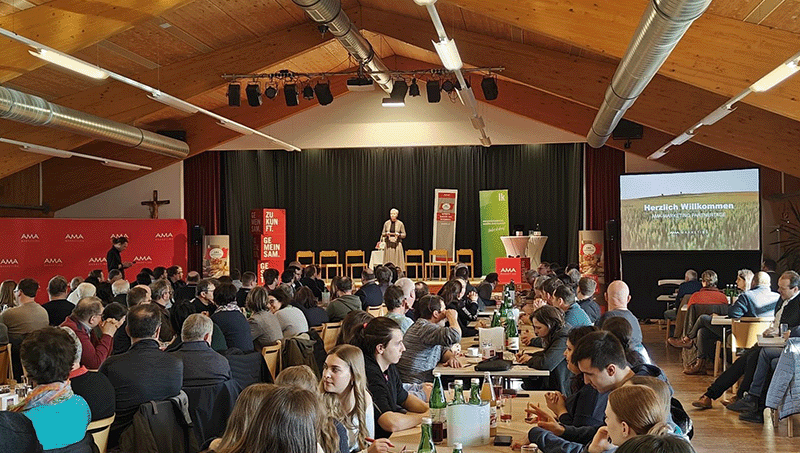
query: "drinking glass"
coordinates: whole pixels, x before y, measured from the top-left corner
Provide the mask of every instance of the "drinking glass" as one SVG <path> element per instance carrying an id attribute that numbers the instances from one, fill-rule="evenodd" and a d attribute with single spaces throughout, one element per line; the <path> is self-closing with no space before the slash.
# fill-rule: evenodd
<path id="1" fill-rule="evenodd" d="M 503 377 L 499 376 L 491 376 L 492 381 L 493 389 L 495 393 L 495 397 L 499 405 L 501 399 L 503 387 Z"/>
<path id="2" fill-rule="evenodd" d="M 501 398 L 502 404 L 502 411 L 500 417 L 501 421 L 506 423 L 510 423 L 512 421 L 513 399 L 510 395 L 504 395 L 502 399 Z"/>

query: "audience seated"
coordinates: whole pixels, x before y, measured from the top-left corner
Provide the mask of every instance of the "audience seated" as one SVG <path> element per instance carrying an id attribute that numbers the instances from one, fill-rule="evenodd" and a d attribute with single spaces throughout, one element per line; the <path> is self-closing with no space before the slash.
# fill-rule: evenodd
<path id="1" fill-rule="evenodd" d="M 173 352 L 179 349 L 182 345 L 182 341 L 180 337 L 184 322 L 190 315 L 195 314 L 195 306 L 188 300 L 183 300 L 175 303 L 170 310 L 170 321 L 173 329 L 177 335 L 176 339 L 164 349 L 167 352 Z M 220 327 L 212 322 L 213 330 L 211 341 L 211 349 L 220 353 L 224 352 L 228 349 L 225 337 Z M 204 313 L 201 314 L 208 316 Z"/>
<path id="2" fill-rule="evenodd" d="M 336 283 L 335 298 L 328 304 L 327 311 L 330 322 L 338 322 L 344 319 L 347 314 L 352 311 L 361 309 L 368 306 L 380 306 L 383 301 L 383 295 L 377 285 L 372 283 L 375 288 L 368 291 L 369 297 L 367 300 L 370 304 L 362 303 L 362 299 L 352 293 L 353 285 L 352 279 L 348 277 L 341 277 Z M 372 297 L 377 295 L 381 296 L 377 303 L 372 303 Z M 362 273 L 362 281 L 365 277 L 365 273 Z M 359 291 L 364 290 L 365 285 Z"/>
<path id="3" fill-rule="evenodd" d="M 479 310 L 481 311 L 485 310 L 486 306 L 491 306 L 496 305 L 496 301 L 492 299 L 492 294 L 498 282 L 498 274 L 494 272 L 490 272 L 486 277 L 479 285 L 476 290 L 479 297 Z"/>
<path id="4" fill-rule="evenodd" d="M 353 339 L 357 329 L 371 321 L 375 317 L 370 314 L 361 310 L 355 310 L 348 313 L 345 317 L 336 340 L 336 345 L 347 344 L 354 344 Z"/>
<path id="5" fill-rule="evenodd" d="M 4 280 L 0 286 L 0 313 L 4 311 L 9 308 L 14 307 L 17 305 L 16 301 L 15 290 L 18 284 L 13 280 Z"/>
<path id="6" fill-rule="evenodd" d="M 629 366 L 634 367 L 651 362 L 639 352 L 631 349 L 630 345 L 632 333 L 632 329 L 630 323 L 625 319 L 621 317 L 611 317 L 606 319 L 601 329 L 613 334 L 620 342 L 624 350 Z"/>
<path id="7" fill-rule="evenodd" d="M 13 412 L 21 412 L 31 420 L 44 450 L 49 450 L 66 447 L 77 443 L 83 440 L 91 415 L 89 406 L 83 398 L 75 394 L 70 385 L 69 376 L 76 354 L 76 346 L 69 334 L 60 328 L 47 326 L 30 333 L 21 345 L 20 356 L 25 371 L 35 388 L 21 401 L 10 409 Z"/>
<path id="8" fill-rule="evenodd" d="M 365 359 L 365 372 L 368 388 L 374 401 L 376 438 L 388 438 L 393 433 L 418 426 L 428 410 L 428 404 L 404 390 L 396 365 L 399 361 L 405 348 L 403 344 L 403 335 L 397 324 L 386 317 L 377 317 L 365 325 L 357 326 L 353 342 L 361 348 Z"/>
<path id="9" fill-rule="evenodd" d="M 264 282 L 264 286 L 269 292 L 277 288 L 280 282 L 280 275 L 277 269 L 271 268 L 269 269 L 265 269 L 262 274 Z"/>
<path id="10" fill-rule="evenodd" d="M 552 301 L 554 306 L 560 309 L 564 312 L 564 319 L 567 324 L 572 327 L 579 327 L 593 324 L 587 314 L 577 302 L 575 293 L 568 285 L 564 285 L 557 288 L 554 293 Z"/>
<path id="11" fill-rule="evenodd" d="M 405 334 L 408 329 L 414 322 L 405 315 L 409 308 L 406 304 L 407 297 L 401 287 L 395 285 L 387 289 L 386 293 L 384 295 L 384 304 L 387 310 L 386 316 L 398 323 L 402 332 Z M 413 288 L 413 283 L 411 283 L 411 287 Z"/>
<path id="12" fill-rule="evenodd" d="M 247 428 L 255 422 L 254 418 L 258 409 L 270 391 L 274 386 L 270 384 L 257 383 L 248 386 L 242 391 L 237 399 L 236 403 L 227 423 L 226 428 L 221 438 L 215 439 L 211 441 L 209 447 L 206 451 L 210 453 L 221 452 L 230 448 L 237 443 L 243 438 Z"/>
<path id="13" fill-rule="evenodd" d="M 127 318 L 119 327 L 116 331 L 113 337 L 113 345 L 112 356 L 126 352 L 131 346 L 131 340 L 127 332 Z M 133 307 L 140 304 L 148 302 L 150 298 L 149 293 L 149 286 L 138 285 L 130 290 L 127 296 L 127 306 L 129 310 Z"/>
<path id="14" fill-rule="evenodd" d="M 743 282 L 746 287 L 729 309 L 728 316 L 731 318 L 754 317 L 761 317 L 772 316 L 775 311 L 775 306 L 780 299 L 780 294 L 771 290 L 771 279 L 768 273 L 761 271 L 756 274 L 755 279 L 755 288 L 749 289 L 741 276 L 737 277 L 737 286 L 741 287 Z M 744 272 L 740 270 L 740 274 Z"/>
<path id="15" fill-rule="evenodd" d="M 172 326 L 168 309 L 172 306 L 172 296 L 174 292 L 173 288 L 169 281 L 165 278 L 156 279 L 150 286 L 151 296 L 150 302 L 158 308 L 161 313 L 162 319 L 162 324 L 159 336 L 159 340 L 163 345 L 167 345 L 176 339 L 175 331 Z"/>
<path id="16" fill-rule="evenodd" d="M 194 387 L 212 385 L 224 382 L 231 379 L 231 369 L 227 359 L 211 348 L 211 340 L 213 333 L 213 321 L 208 317 L 201 314 L 191 314 L 186 319 L 181 330 L 182 346 L 170 354 L 183 361 L 183 387 Z"/>
<path id="17" fill-rule="evenodd" d="M 249 324 L 237 303 L 236 297 L 237 289 L 230 283 L 223 283 L 214 291 L 214 302 L 218 308 L 211 316 L 211 320 L 219 326 L 225 337 L 226 343 L 228 348 L 237 348 L 245 352 L 253 351 L 253 343 Z"/>
<path id="18" fill-rule="evenodd" d="M 281 329 L 284 338 L 290 338 L 309 330 L 308 323 L 302 311 L 291 304 L 291 297 L 285 288 L 279 287 L 272 292 L 269 297 L 269 301 L 270 309 L 277 319 Z"/>
<path id="19" fill-rule="evenodd" d="M 196 271 L 190 271 L 187 275 L 186 281 L 186 285 L 180 287 L 176 289 L 174 298 L 176 302 L 184 300 L 192 300 L 196 295 L 196 289 L 198 284 L 200 280 L 200 274 Z"/>
<path id="20" fill-rule="evenodd" d="M 63 276 L 57 275 L 50 280 L 48 286 L 48 291 L 49 301 L 42 306 L 48 312 L 49 325 L 54 326 L 60 325 L 71 313 L 76 306 L 67 300 L 67 295 L 69 291 L 68 281 Z"/>
<path id="21" fill-rule="evenodd" d="M 440 295 L 444 301 L 446 309 L 451 309 L 456 311 L 457 315 L 457 319 L 463 337 L 477 336 L 478 330 L 468 325 L 477 319 L 477 312 L 478 306 L 477 301 L 478 297 L 476 291 L 466 294 L 466 290 L 462 281 L 458 279 L 454 279 L 449 281 L 443 285 Z"/>
<path id="22" fill-rule="evenodd" d="M 550 374 L 545 385 L 546 389 L 559 391 L 565 395 L 570 395 L 571 391 L 569 382 L 571 377 L 568 371 L 565 356 L 567 338 L 570 327 L 565 323 L 563 311 L 555 307 L 547 305 L 536 310 L 531 317 L 534 331 L 537 337 L 541 338 L 544 350 L 529 355 L 521 352 L 516 358 L 517 362 L 525 364 L 534 369 L 548 370 Z"/>
<path id="23" fill-rule="evenodd" d="M 160 350 L 158 340 L 162 322 L 161 311 L 153 304 L 139 304 L 130 309 L 127 316 L 127 331 L 133 344 L 127 352 L 109 357 L 100 368 L 100 372 L 107 376 L 116 390 L 116 417 L 109 436 L 109 446 L 115 446 L 122 431 L 130 425 L 136 412 L 141 404 L 150 401 L 161 401 L 177 395 L 181 389 L 183 381 L 183 363 L 178 359 Z"/>
<path id="24" fill-rule="evenodd" d="M 74 305 L 81 299 L 85 297 L 91 297 L 96 296 L 97 292 L 97 288 L 94 284 L 87 282 L 82 282 L 67 296 L 67 300 Z"/>
<path id="25" fill-rule="evenodd" d="M 722 291 L 717 288 L 718 278 L 716 273 L 711 270 L 705 270 L 701 276 L 701 280 L 702 288 L 698 291 L 692 294 L 687 304 L 689 306 L 696 304 L 703 304 L 707 305 L 720 304 L 727 304 L 728 300 L 727 296 Z"/>
<path id="26" fill-rule="evenodd" d="M 181 266 L 173 265 L 165 270 L 167 280 L 171 285 L 173 289 L 173 293 L 179 288 L 186 286 L 186 282 L 183 279 L 183 270 Z"/>
<path id="27" fill-rule="evenodd" d="M 301 309 L 306 318 L 309 327 L 320 326 L 324 323 L 329 322 L 329 318 L 325 309 L 318 306 L 318 301 L 310 287 L 305 286 L 297 291 L 293 300 L 292 305 Z"/>
<path id="28" fill-rule="evenodd" d="M 111 319 L 102 320 L 103 306 L 101 301 L 96 297 L 88 297 L 80 300 L 71 314 L 61 325 L 74 331 L 81 342 L 82 350 L 81 365 L 96 371 L 111 353 L 113 346 L 113 337 L 120 324 L 117 320 Z M 92 329 L 99 326 L 102 332 L 102 337 L 98 340 L 92 336 Z"/>
<path id="29" fill-rule="evenodd" d="M 396 368 L 399 373 L 403 383 L 433 382 L 433 369 L 441 363 L 456 368 L 460 368 L 461 364 L 451 348 L 454 344 L 458 344 L 461 339 L 461 330 L 457 319 L 458 315 L 455 310 L 445 308 L 444 302 L 440 296 L 428 295 L 418 302 L 420 309 L 420 316 L 406 332 L 402 339 L 405 350 L 397 363 Z M 445 327 L 445 322 L 449 323 L 450 327 Z"/>
<path id="30" fill-rule="evenodd" d="M 246 301 L 246 307 L 251 314 L 248 320 L 250 327 L 250 331 L 254 346 L 257 351 L 261 351 L 262 347 L 272 345 L 283 338 L 282 330 L 279 322 L 276 316 L 271 312 L 270 307 L 269 296 L 266 288 L 262 287 L 256 287 L 248 293 Z"/>
<path id="31" fill-rule="evenodd" d="M 379 288 L 381 292 L 381 296 L 380 300 L 382 301 L 383 295 L 388 287 L 392 285 L 392 280 L 393 276 L 392 269 L 388 266 L 391 266 L 391 263 L 387 263 L 387 265 L 379 265 L 375 267 L 374 272 L 377 283 Z"/>
<path id="32" fill-rule="evenodd" d="M 376 279 L 375 274 L 372 270 L 365 268 L 361 274 L 361 286 L 355 294 L 360 300 L 360 308 L 365 311 L 369 307 L 373 307 L 380 306 L 383 301 L 383 293 Z"/>
<path id="33" fill-rule="evenodd" d="M 48 326 L 49 322 L 48 312 L 34 300 L 39 288 L 38 283 L 32 279 L 27 278 L 21 280 L 14 291 L 16 306 L 7 309 L 0 314 L 0 320 L 8 329 L 9 336 L 14 337 L 14 336 L 21 337 L 30 333 Z"/>
<path id="34" fill-rule="evenodd" d="M 642 332 L 637 318 L 629 311 L 627 307 L 630 300 L 630 291 L 627 284 L 621 280 L 617 280 L 608 285 L 605 296 L 609 310 L 597 319 L 594 326 L 601 327 L 607 318 L 614 316 L 620 316 L 625 318 L 630 323 L 632 330 L 631 342 L 630 347 L 634 350 L 641 351 L 645 349 L 642 343 Z"/>
<path id="35" fill-rule="evenodd" d="M 311 290 L 315 298 L 318 300 L 322 300 L 322 294 L 326 289 L 324 281 L 320 277 L 320 268 L 312 264 L 305 267 L 303 271 L 303 278 L 300 279 L 300 283 Z"/>
<path id="36" fill-rule="evenodd" d="M 251 289 L 257 285 L 257 278 L 255 273 L 247 271 L 242 274 L 241 285 L 238 289 L 236 295 L 237 304 L 241 307 L 245 306 L 247 295 Z"/>
<path id="37" fill-rule="evenodd" d="M 639 435 L 629 439 L 617 448 L 616 453 L 695 453 L 693 446 L 687 441 L 677 436 L 660 434 L 647 434 L 643 435 Z"/>
<path id="38" fill-rule="evenodd" d="M 130 289 L 130 283 L 126 280 L 122 279 L 118 279 L 112 283 L 111 289 L 113 296 L 112 302 L 117 302 L 124 305 L 126 302 L 127 294 Z"/>
<path id="39" fill-rule="evenodd" d="M 87 402 L 91 412 L 91 421 L 95 421 L 105 419 L 115 414 L 114 395 L 114 389 L 107 377 L 101 373 L 89 370 L 80 364 L 82 352 L 82 344 L 78 337 L 73 329 L 66 327 L 60 327 L 69 334 L 76 347 L 76 353 L 69 376 L 70 383 L 74 393 L 82 397 Z"/>
<path id="40" fill-rule="evenodd" d="M 198 282 L 196 286 L 195 297 L 192 301 L 196 313 L 205 313 L 209 316 L 213 314 L 217 307 L 214 302 L 214 294 L 216 287 L 212 279 L 203 279 Z"/>
<path id="41" fill-rule="evenodd" d="M 586 313 L 592 323 L 595 323 L 600 316 L 600 307 L 594 299 L 597 283 L 594 279 L 586 277 L 582 277 L 578 283 L 577 301 L 579 305 Z"/>
<path id="42" fill-rule="evenodd" d="M 19 413 L 8 411 L 0 411 L 0 439 L 2 439 L 4 453 L 43 453 L 43 448 L 37 437 L 35 429 L 30 419 L 24 415 Z"/>

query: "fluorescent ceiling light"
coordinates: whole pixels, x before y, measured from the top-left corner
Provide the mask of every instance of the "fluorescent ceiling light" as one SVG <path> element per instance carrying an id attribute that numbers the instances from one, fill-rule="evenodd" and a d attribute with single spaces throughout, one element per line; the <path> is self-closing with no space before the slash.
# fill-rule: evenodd
<path id="1" fill-rule="evenodd" d="M 656 160 L 662 157 L 668 153 L 669 151 L 670 144 L 668 143 L 660 148 L 656 151 L 647 157 L 648 160 Z"/>
<path id="2" fill-rule="evenodd" d="M 245 135 L 253 135 L 254 130 L 241 124 L 234 122 L 223 120 L 221 120 L 217 123 L 221 126 L 239 133 Z"/>
<path id="3" fill-rule="evenodd" d="M 480 140 L 481 144 L 485 147 L 487 147 L 491 146 L 491 141 L 489 137 L 481 137 Z"/>
<path id="4" fill-rule="evenodd" d="M 405 105 L 404 99 L 393 98 L 389 97 L 390 98 L 383 98 L 382 102 L 382 106 L 385 107 L 404 107 Z"/>
<path id="5" fill-rule="evenodd" d="M 694 136 L 695 135 L 688 132 L 684 132 L 684 133 L 677 137 L 673 139 L 670 143 L 672 145 L 680 145 L 684 143 L 694 137 Z"/>
<path id="6" fill-rule="evenodd" d="M 29 50 L 29 54 L 62 67 L 95 79 L 105 79 L 109 77 L 109 73 L 103 69 L 62 53 L 47 49 L 41 48 L 34 50 Z"/>
<path id="7" fill-rule="evenodd" d="M 101 163 L 106 166 L 116 168 L 135 171 L 140 170 L 151 170 L 151 167 L 142 166 L 134 164 L 117 161 L 111 160 L 102 160 Z"/>
<path id="8" fill-rule="evenodd" d="M 476 129 L 480 130 L 485 128 L 485 123 L 482 117 L 480 116 L 472 116 L 471 119 L 472 126 Z"/>
<path id="9" fill-rule="evenodd" d="M 438 0 L 414 0 L 415 3 L 420 6 L 424 6 L 433 5 Z"/>
<path id="10" fill-rule="evenodd" d="M 797 61 L 789 61 L 789 62 L 782 64 L 760 79 L 751 85 L 750 89 L 755 92 L 763 92 L 768 90 L 791 76 L 799 70 L 800 70 Z"/>
<path id="11" fill-rule="evenodd" d="M 254 134 L 265 138 L 279 145 L 287 151 L 294 151 L 299 152 L 303 150 L 295 146 L 282 141 L 268 135 L 256 130 Z"/>
<path id="12" fill-rule="evenodd" d="M 441 42 L 433 42 L 435 49 L 439 56 L 445 68 L 451 71 L 455 71 L 460 70 L 463 66 L 463 64 L 457 48 L 454 41 L 444 37 Z"/>
<path id="13" fill-rule="evenodd" d="M 712 125 L 737 109 L 734 107 L 732 108 L 726 105 L 723 105 L 718 108 L 702 119 L 700 123 L 707 126 Z"/>
<path id="14" fill-rule="evenodd" d="M 157 90 L 148 95 L 149 98 L 186 113 L 193 114 L 198 112 L 198 108 L 187 102 L 170 95 Z"/>

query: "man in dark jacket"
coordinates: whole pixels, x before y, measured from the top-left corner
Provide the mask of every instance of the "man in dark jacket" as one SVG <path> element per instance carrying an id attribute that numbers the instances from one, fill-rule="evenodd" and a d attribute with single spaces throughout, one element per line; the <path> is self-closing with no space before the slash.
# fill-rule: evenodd
<path id="1" fill-rule="evenodd" d="M 171 353 L 175 357 L 179 358 L 183 363 L 183 387 L 190 387 L 211 385 L 221 383 L 231 379 L 231 369 L 228 360 L 210 347 L 213 330 L 213 323 L 209 317 L 201 314 L 191 314 L 184 321 L 181 332 L 182 344 L 179 349 Z"/>
<path id="2" fill-rule="evenodd" d="M 71 313 L 76 306 L 67 300 L 67 295 L 69 291 L 69 285 L 67 281 L 63 276 L 57 275 L 50 280 L 48 286 L 48 291 L 49 301 L 42 306 L 48 312 L 49 325 L 54 326 L 60 325 Z"/>
<path id="3" fill-rule="evenodd" d="M 257 278 L 254 272 L 247 271 L 242 274 L 241 286 L 238 290 L 236 294 L 237 305 L 240 307 L 244 307 L 245 305 L 246 299 L 251 289 L 255 287 L 257 283 Z"/>
<path id="4" fill-rule="evenodd" d="M 350 311 L 361 309 L 361 301 L 358 296 L 352 294 L 353 281 L 348 277 L 343 277 L 336 282 L 336 298 L 329 303 L 327 310 L 330 322 L 338 322 L 343 320 Z"/>
<path id="5" fill-rule="evenodd" d="M 141 404 L 151 401 L 161 401 L 177 395 L 180 391 L 183 383 L 183 364 L 181 360 L 160 350 L 158 339 L 161 327 L 161 310 L 154 304 L 141 304 L 134 307 L 128 312 L 126 329 L 133 346 L 125 353 L 110 357 L 101 365 L 100 372 L 108 377 L 115 389 L 116 395 L 116 417 L 109 435 L 109 447 L 116 446 L 120 435 L 132 422 L 133 416 Z"/>
<path id="6" fill-rule="evenodd" d="M 365 310 L 369 307 L 380 306 L 383 302 L 383 293 L 375 278 L 375 274 L 369 269 L 364 269 L 361 275 L 362 285 L 360 289 L 356 292 L 356 296 L 361 300 L 361 309 Z"/>

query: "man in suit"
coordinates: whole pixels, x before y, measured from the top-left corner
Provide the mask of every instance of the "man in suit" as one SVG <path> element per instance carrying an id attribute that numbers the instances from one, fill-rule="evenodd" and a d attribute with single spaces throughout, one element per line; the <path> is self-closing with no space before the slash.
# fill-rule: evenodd
<path id="1" fill-rule="evenodd" d="M 362 284 L 361 288 L 355 293 L 361 301 L 362 309 L 366 311 L 368 307 L 380 306 L 383 302 L 383 294 L 372 270 L 365 268 L 361 274 Z"/>
<path id="2" fill-rule="evenodd" d="M 109 447 L 116 446 L 122 432 L 133 422 L 133 417 L 140 405 L 149 401 L 161 401 L 177 395 L 180 391 L 183 383 L 183 363 L 180 359 L 160 350 L 158 339 L 162 324 L 161 310 L 155 304 L 145 303 L 131 308 L 127 315 L 126 328 L 132 344 L 131 348 L 125 353 L 110 357 L 103 363 L 99 371 L 107 376 L 115 389 L 115 407 L 116 417 L 109 435 Z"/>
<path id="3" fill-rule="evenodd" d="M 183 387 L 203 386 L 221 383 L 231 379 L 231 369 L 228 360 L 210 347 L 213 333 L 213 323 L 209 317 L 201 314 L 192 314 L 184 321 L 181 332 L 182 346 L 171 354 L 183 361 Z"/>
<path id="4" fill-rule="evenodd" d="M 307 266 L 303 271 L 304 276 L 300 281 L 301 284 L 311 289 L 317 300 L 322 300 L 322 292 L 326 290 L 324 281 L 320 279 L 320 271 L 318 267 L 312 264 Z"/>

